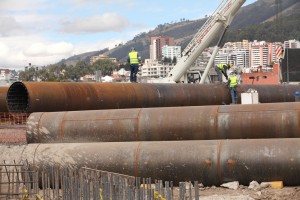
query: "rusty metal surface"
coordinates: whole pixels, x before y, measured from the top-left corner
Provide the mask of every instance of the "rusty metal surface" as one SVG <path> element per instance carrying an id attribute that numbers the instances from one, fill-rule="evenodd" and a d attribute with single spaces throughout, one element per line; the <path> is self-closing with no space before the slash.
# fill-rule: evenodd
<path id="1" fill-rule="evenodd" d="M 60 144 L 30 144 L 24 147 L 19 145 L 20 150 L 0 146 L 0 150 L 6 155 L 12 155 L 12 151 L 17 152 L 15 156 L 20 156 L 22 160 L 26 159 L 32 164 L 39 168 L 50 166 L 66 166 L 75 168 L 88 167 L 118 173 L 143 177 L 150 177 L 153 179 L 165 180 L 177 182 L 198 180 L 205 185 L 219 185 L 226 182 L 233 181 L 238 181 L 244 185 L 248 185 L 251 181 L 255 180 L 259 182 L 268 181 L 283 181 L 286 186 L 300 185 L 300 174 L 298 173 L 300 169 L 300 139 L 249 139 L 247 140 L 230 140 L 190 141 L 154 142 L 130 142 L 118 143 Z"/>
<path id="2" fill-rule="evenodd" d="M 135 141 L 158 141 L 181 140 L 200 140 L 223 139 L 270 138 L 296 138 L 300 137 L 300 103 L 274 103 L 266 104 L 211 106 L 179 107 L 124 109 L 84 111 L 63 112 L 33 113 L 29 116 L 27 124 L 27 139 L 28 143 L 46 143 L 63 142 L 67 143 L 74 142 L 112 142 Z"/>
<path id="3" fill-rule="evenodd" d="M 145 84 L 115 83 L 76 83 L 32 82 L 15 82 L 9 89 L 7 98 L 9 111 L 14 112 L 39 112 L 62 111 L 89 110 L 108 109 L 131 108 L 162 107 L 185 106 L 214 105 L 220 105 L 224 103 L 228 104 L 230 100 L 228 89 L 224 84 L 206 84 L 202 85 L 196 84 Z M 259 91 L 259 98 L 261 103 L 282 102 L 292 102 L 295 100 L 293 95 L 295 91 L 300 91 L 300 85 L 239 85 L 239 93 L 247 91 L 250 87 Z"/>
<path id="4" fill-rule="evenodd" d="M 229 102 L 229 97 L 227 89 L 222 85 L 207 85 L 185 84 L 142 84 L 120 83 L 80 83 L 30 82 L 16 82 L 9 87 L 8 96 L 8 107 L 10 112 L 38 112 L 61 111 L 89 110 L 108 109 L 131 108 L 154 107 L 188 106 L 205 105 L 211 104 L 216 105 L 222 104 L 222 102 Z"/>
<path id="5" fill-rule="evenodd" d="M 0 112 L 8 112 L 7 101 L 6 103 L 7 92 L 9 87 L 5 87 L 7 86 L 3 87 L 0 87 Z"/>
<path id="6" fill-rule="evenodd" d="M 295 100 L 294 94 L 296 91 L 300 91 L 300 85 L 299 85 L 280 84 L 282 85 L 240 85 L 238 86 L 239 98 L 239 103 L 240 101 L 240 95 L 242 92 L 246 92 L 248 89 L 252 88 L 258 91 L 259 95 L 259 101 L 262 103 L 284 102 L 294 102 Z"/>

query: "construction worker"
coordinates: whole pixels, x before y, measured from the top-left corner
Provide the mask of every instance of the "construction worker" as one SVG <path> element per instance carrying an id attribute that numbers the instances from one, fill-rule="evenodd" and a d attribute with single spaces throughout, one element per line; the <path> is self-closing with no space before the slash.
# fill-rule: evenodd
<path id="1" fill-rule="evenodd" d="M 232 72 L 229 77 L 227 84 L 227 85 L 229 88 L 230 93 L 232 101 L 232 104 L 237 104 L 238 97 L 237 88 L 238 80 L 236 72 Z"/>
<path id="2" fill-rule="evenodd" d="M 141 64 L 141 58 L 138 53 L 135 49 L 135 48 L 132 47 L 130 52 L 129 53 L 128 58 L 127 60 L 130 65 L 130 82 L 136 83 L 137 81 L 137 74 L 139 67 L 140 62 Z"/>
<path id="3" fill-rule="evenodd" d="M 232 66 L 232 64 L 228 64 L 230 63 L 226 64 L 219 64 L 215 66 L 215 71 L 217 72 L 218 78 L 219 81 L 222 82 L 222 73 L 225 77 L 227 81 L 228 79 L 227 70 L 231 68 Z"/>

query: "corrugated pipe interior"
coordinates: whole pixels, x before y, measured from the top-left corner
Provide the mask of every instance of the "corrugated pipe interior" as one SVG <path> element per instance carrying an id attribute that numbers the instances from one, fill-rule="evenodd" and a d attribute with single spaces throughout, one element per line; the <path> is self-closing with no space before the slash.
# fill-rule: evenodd
<path id="1" fill-rule="evenodd" d="M 14 82 L 11 87 L 9 87 L 7 94 L 7 102 L 8 110 L 12 112 L 27 112 L 29 105 L 29 95 L 26 86 L 21 82 Z"/>

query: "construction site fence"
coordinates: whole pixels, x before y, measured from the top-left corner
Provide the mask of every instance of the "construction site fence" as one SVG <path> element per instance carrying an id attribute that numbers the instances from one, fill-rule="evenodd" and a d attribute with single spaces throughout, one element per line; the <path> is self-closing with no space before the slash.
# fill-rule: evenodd
<path id="1" fill-rule="evenodd" d="M 153 180 L 150 178 L 144 178 L 136 177 L 88 168 L 73 169 L 69 168 L 62 168 L 58 166 L 54 166 L 45 168 L 40 168 L 37 170 L 33 167 L 29 166 L 27 162 L 22 164 L 16 164 L 16 162 L 9 164 L 4 161 L 0 166 L 0 199 L 16 199 L 27 200 L 31 199 L 48 200 L 136 200 L 199 200 L 199 185 L 197 181 L 193 182 L 180 182 L 178 186 L 174 186 L 172 181 Z"/>
<path id="2" fill-rule="evenodd" d="M 4 112 L 0 112 L 0 128 L 5 127 L 12 128 L 16 126 L 17 127 L 21 126 L 19 125 L 23 125 L 25 126 L 27 122 L 28 116 L 29 118 L 29 113 L 16 113 Z"/>

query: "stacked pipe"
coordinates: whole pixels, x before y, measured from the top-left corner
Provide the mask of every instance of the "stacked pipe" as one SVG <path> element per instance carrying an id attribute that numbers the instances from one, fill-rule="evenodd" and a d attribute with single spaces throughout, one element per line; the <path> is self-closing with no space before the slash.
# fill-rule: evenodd
<path id="1" fill-rule="evenodd" d="M 0 112 L 8 112 L 8 108 L 7 105 L 6 100 L 8 88 L 9 87 L 3 86 L 1 87 L 0 88 Z"/>
<path id="2" fill-rule="evenodd" d="M 8 106 L 11 111 L 35 112 L 40 111 L 45 113 L 32 113 L 27 124 L 28 142 L 39 142 L 21 148 L 22 152 L 19 160 L 26 159 L 38 166 L 59 164 L 63 166 L 74 167 L 86 166 L 126 174 L 172 181 L 198 180 L 207 185 L 218 185 L 224 182 L 237 180 L 244 184 L 248 184 L 251 180 L 264 181 L 283 180 L 286 185 L 299 185 L 300 181 L 296 172 L 300 170 L 300 162 L 298 146 L 300 142 L 299 136 L 299 103 L 283 103 L 254 105 L 214 106 L 199 107 L 195 105 L 201 105 L 229 103 L 229 93 L 223 84 L 215 85 L 129 84 L 77 85 L 59 84 L 55 87 L 59 94 L 49 93 L 51 87 L 55 85 L 45 84 L 17 83 L 15 87 L 9 89 L 8 96 Z M 294 92 L 299 90 L 299 86 L 285 85 L 264 86 L 252 85 L 241 85 L 239 91 L 246 91 L 250 88 L 258 90 L 260 97 L 260 102 L 268 103 L 273 102 L 294 102 Z M 52 111 L 127 108 L 136 108 L 143 107 L 138 109 L 107 110 L 72 112 L 66 112 L 46 113 Z M 15 91 L 19 91 L 20 100 L 21 104 L 17 105 Z M 115 94 L 122 99 L 115 98 L 114 93 L 123 91 L 123 95 Z M 0 147 L 2 152 L 11 152 L 5 147 Z M 275 139 L 273 138 L 294 137 L 297 139 Z M 50 104 L 43 111 L 42 108 L 46 103 Z M 171 108 L 145 108 L 162 106 Z M 193 107 L 171 107 L 173 106 L 195 106 Z M 92 102 L 96 104 L 92 106 L 87 102 Z M 54 105 L 60 102 L 63 105 Z M 61 144 L 52 144 L 60 141 Z"/>
<path id="3" fill-rule="evenodd" d="M 43 82 L 15 82 L 10 87 L 7 94 L 7 101 L 9 112 L 29 112 L 27 113 L 38 112 L 69 111 L 84 110 L 116 109 L 131 108 L 162 107 L 192 106 L 209 105 L 216 105 L 229 104 L 231 99 L 226 85 L 220 84 L 207 84 L 203 85 L 195 84 L 140 84 L 118 83 L 65 83 Z M 291 102 L 295 101 L 294 94 L 296 91 L 300 91 L 300 85 L 240 85 L 238 89 L 239 93 L 245 92 L 251 88 L 257 90 L 260 95 L 260 103 L 285 102 Z"/>
<path id="4" fill-rule="evenodd" d="M 295 138 L 300 137 L 300 103 L 279 103 L 225 106 L 207 106 L 151 108 L 128 109 L 62 112 L 46 112 L 34 113 L 28 118 L 27 129 L 27 139 L 28 143 L 55 143 L 59 142 L 63 143 L 100 142 L 148 141 L 196 140 L 230 139 L 265 138 Z"/>
<path id="5" fill-rule="evenodd" d="M 154 179 L 173 181 L 175 185 L 179 181 L 188 181 L 199 180 L 205 185 L 217 185 L 231 181 L 238 181 L 242 184 L 247 185 L 254 180 L 259 182 L 264 181 L 275 181 L 282 180 L 285 185 L 299 185 L 300 179 L 300 174 L 298 173 L 300 169 L 300 139 L 259 139 L 237 140 L 206 140 L 184 141 L 137 142 L 88 143 L 52 144 L 30 144 L 26 146 L 22 146 L 8 147 L 0 146 L 1 151 L 4 159 L 9 156 L 14 157 L 17 161 L 27 159 L 30 164 L 35 164 L 36 168 L 47 169 L 47 166 L 56 165 L 67 166 L 71 168 L 76 168 L 84 166 L 125 174 L 144 177 L 150 177 Z M 19 159 L 15 158 L 18 154 Z"/>

